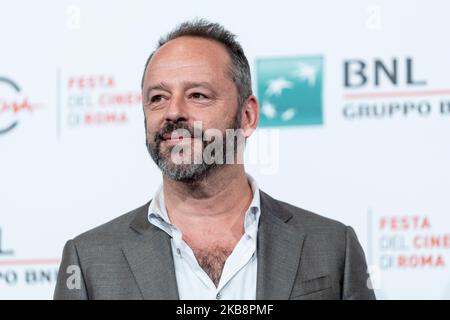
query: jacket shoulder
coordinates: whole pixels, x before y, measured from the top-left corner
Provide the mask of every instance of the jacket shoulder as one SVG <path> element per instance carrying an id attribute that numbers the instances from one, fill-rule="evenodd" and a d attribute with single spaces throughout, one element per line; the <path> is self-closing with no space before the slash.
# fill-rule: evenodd
<path id="1" fill-rule="evenodd" d="M 315 229 L 325 229 L 334 230 L 342 232 L 345 232 L 346 225 L 338 221 L 293 205 L 286 202 L 275 199 L 262 192 L 262 201 L 269 204 L 268 208 L 276 215 L 282 218 L 283 220 L 288 219 L 286 223 L 300 226 L 305 229 L 311 231 Z"/>
<path id="2" fill-rule="evenodd" d="M 327 229 L 334 229 L 344 231 L 347 226 L 341 222 L 324 216 L 295 206 L 285 202 L 279 200 L 279 205 L 285 210 L 292 213 L 292 217 L 293 223 L 301 223 L 304 227 L 309 229 L 313 228 L 314 229 L 318 228 Z"/>
<path id="3" fill-rule="evenodd" d="M 134 221 L 138 219 L 142 220 L 146 218 L 149 203 L 145 204 L 101 225 L 89 230 L 81 234 L 74 238 L 74 242 L 78 244 L 98 243 L 113 244 L 128 238 L 131 234 L 136 232 L 130 228 L 130 224 Z"/>

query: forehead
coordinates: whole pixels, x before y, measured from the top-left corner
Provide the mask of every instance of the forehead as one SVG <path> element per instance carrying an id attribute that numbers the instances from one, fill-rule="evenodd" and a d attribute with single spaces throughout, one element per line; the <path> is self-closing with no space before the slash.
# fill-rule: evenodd
<path id="1" fill-rule="evenodd" d="M 220 43 L 213 40 L 196 37 L 184 36 L 179 38 L 169 41 L 156 51 L 149 63 L 146 72 L 145 78 L 146 82 L 151 81 L 167 81 L 175 78 L 189 78 L 189 80 L 209 80 L 205 78 L 213 78 L 222 80 L 222 78 L 227 76 L 228 69 L 230 65 L 230 57 L 225 47 Z"/>

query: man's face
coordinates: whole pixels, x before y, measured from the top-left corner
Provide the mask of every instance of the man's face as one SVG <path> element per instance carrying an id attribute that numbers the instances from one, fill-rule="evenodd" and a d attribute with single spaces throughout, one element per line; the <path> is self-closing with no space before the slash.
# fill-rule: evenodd
<path id="1" fill-rule="evenodd" d="M 208 164 L 203 161 L 198 161 L 209 142 L 203 140 L 204 133 L 210 129 L 217 129 L 224 133 L 226 129 L 240 128 L 240 118 L 236 86 L 229 76 L 229 71 L 231 60 L 226 50 L 221 44 L 211 40 L 193 37 L 180 37 L 167 43 L 157 50 L 149 63 L 144 77 L 143 88 L 144 111 L 146 120 L 146 136 L 148 149 L 153 159 L 167 177 L 180 181 L 194 181 L 202 177 L 213 168 L 218 167 L 217 163 Z M 180 147 L 189 147 L 191 156 L 189 163 L 176 163 L 173 158 L 173 150 L 180 150 Z M 192 139 L 179 139 L 174 136 L 174 130 L 185 129 L 184 133 L 188 132 Z M 194 123 L 201 126 L 202 135 L 194 138 Z"/>

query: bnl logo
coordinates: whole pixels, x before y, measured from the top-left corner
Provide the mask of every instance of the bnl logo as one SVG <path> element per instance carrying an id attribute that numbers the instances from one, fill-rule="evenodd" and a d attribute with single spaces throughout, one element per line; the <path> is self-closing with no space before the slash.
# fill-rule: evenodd
<path id="1" fill-rule="evenodd" d="M 2 230 L 0 227 L 0 257 L 3 256 L 9 255 L 13 255 L 14 254 L 13 250 L 8 250 L 3 248 L 2 243 Z"/>
<path id="2" fill-rule="evenodd" d="M 323 87 L 323 58 L 319 56 L 310 56 L 306 57 L 266 58 L 257 60 L 257 80 L 258 98 L 261 105 L 260 119 L 259 123 L 260 127 L 283 126 L 322 125 L 323 123 L 322 91 Z"/>

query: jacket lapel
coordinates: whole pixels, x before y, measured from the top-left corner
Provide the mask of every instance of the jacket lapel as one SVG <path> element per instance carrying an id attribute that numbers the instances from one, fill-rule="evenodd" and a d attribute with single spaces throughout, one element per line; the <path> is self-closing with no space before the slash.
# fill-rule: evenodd
<path id="1" fill-rule="evenodd" d="M 304 232 L 291 225 L 287 224 L 292 215 L 288 213 L 273 199 L 265 193 L 261 191 L 261 214 L 258 232 L 257 253 L 258 262 L 257 287 L 257 291 L 256 295 L 257 299 L 272 300 L 280 299 L 285 300 L 289 298 L 299 266 L 300 258 L 303 244 L 305 236 Z"/>
<path id="2" fill-rule="evenodd" d="M 124 254 L 144 299 L 153 300 L 161 299 L 170 300 L 175 300 L 179 299 L 172 253 L 170 236 L 162 230 L 151 224 L 147 219 L 148 204 L 140 212 L 138 212 L 130 227 L 138 233 L 136 238 L 125 243 L 122 248 Z"/>

